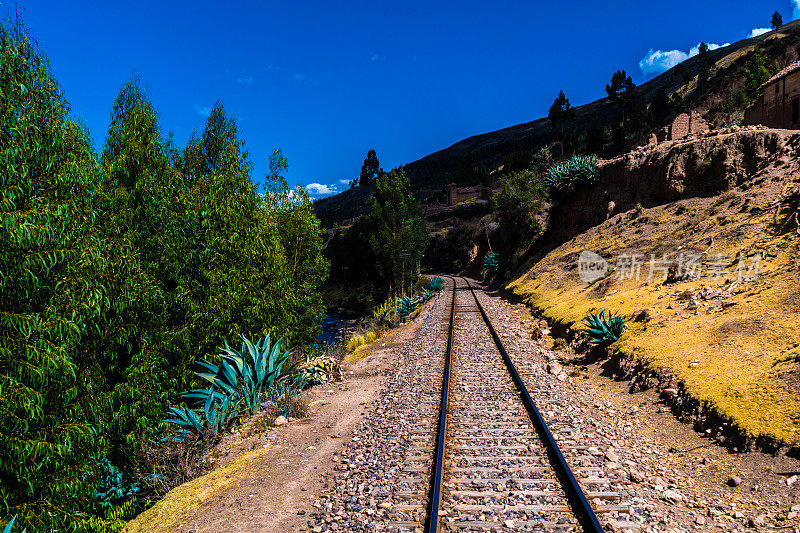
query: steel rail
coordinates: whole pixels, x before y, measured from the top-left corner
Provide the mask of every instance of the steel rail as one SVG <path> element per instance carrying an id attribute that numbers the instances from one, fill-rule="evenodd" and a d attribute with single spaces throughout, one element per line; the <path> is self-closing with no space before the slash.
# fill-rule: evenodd
<path id="1" fill-rule="evenodd" d="M 451 311 L 449 320 L 448 337 L 446 350 L 439 423 L 436 440 L 434 466 L 432 475 L 428 508 L 428 520 L 425 526 L 425 531 L 429 533 L 437 533 L 439 522 L 438 518 L 441 499 L 441 490 L 444 460 L 447 423 L 447 412 L 449 388 L 451 355 L 455 312 L 456 292 L 456 278 L 450 277 L 453 283 L 453 292 L 451 304 Z"/>
<path id="2" fill-rule="evenodd" d="M 560 479 L 574 512 L 585 532 L 596 533 L 603 533 L 603 529 L 547 426 L 511 360 L 469 281 L 462 277 L 466 283 L 491 334 L 495 343 L 520 394 L 536 430 L 545 445 L 552 464 Z M 451 338 L 452 336 L 452 321 L 451 323 Z"/>

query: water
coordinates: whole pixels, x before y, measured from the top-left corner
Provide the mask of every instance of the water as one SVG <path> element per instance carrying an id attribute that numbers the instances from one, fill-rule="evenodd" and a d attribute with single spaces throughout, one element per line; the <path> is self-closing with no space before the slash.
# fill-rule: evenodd
<path id="1" fill-rule="evenodd" d="M 321 323 L 322 329 L 315 342 L 315 346 L 324 350 L 329 346 L 344 338 L 357 329 L 359 321 L 359 316 L 341 309 L 327 309 Z"/>

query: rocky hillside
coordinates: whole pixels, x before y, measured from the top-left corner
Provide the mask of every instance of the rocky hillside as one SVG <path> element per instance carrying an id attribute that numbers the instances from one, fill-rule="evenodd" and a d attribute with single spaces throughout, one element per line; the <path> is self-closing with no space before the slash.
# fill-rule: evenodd
<path id="1" fill-rule="evenodd" d="M 600 182 L 554 208 L 551 228 L 564 242 L 534 261 L 508 288 L 549 318 L 568 327 L 578 327 L 588 312 L 604 309 L 623 315 L 629 326 L 613 350 L 640 370 L 639 378 L 660 383 L 673 401 L 691 411 L 690 416 L 718 420 L 712 432 L 721 440 L 737 434 L 739 447 L 759 443 L 800 445 L 800 301 L 800 224 L 800 131 L 742 129 L 717 132 L 688 141 L 664 143 L 603 163 Z M 578 264 L 582 251 L 600 255 L 593 271 Z"/>
<path id="2" fill-rule="evenodd" d="M 709 52 L 709 79 L 702 91 L 697 91 L 698 74 L 706 67 L 699 56 L 691 58 L 639 86 L 638 94 L 646 104 L 650 103 L 657 92 L 662 89 L 669 95 L 676 94 L 683 100 L 683 111 L 697 110 L 706 116 L 720 106 L 729 90 L 739 88 L 744 82 L 743 57 L 756 46 L 760 45 L 771 61 L 777 61 L 781 67 L 797 59 L 798 55 L 795 45 L 800 44 L 800 19 L 760 36 L 743 40 Z M 468 161 L 473 165 L 494 168 L 502 164 L 505 158 L 514 151 L 532 149 L 554 140 L 554 132 L 547 116 L 533 121 L 470 137 L 406 165 L 406 169 L 416 187 L 442 185 Z M 617 115 L 618 109 L 607 97 L 577 107 L 575 117 L 566 128 L 584 132 L 593 121 L 606 125 Z M 599 84 L 597 93 L 603 93 L 603 87 Z"/>
<path id="3" fill-rule="evenodd" d="M 707 64 L 697 55 L 637 87 L 638 95 L 648 105 L 661 88 L 669 95 L 674 95 L 680 104 L 672 113 L 697 110 L 718 128 L 728 117 L 722 111 L 723 102 L 730 90 L 738 90 L 745 81 L 746 54 L 758 45 L 762 48 L 770 61 L 776 61 L 779 66 L 784 66 L 798 59 L 797 45 L 800 45 L 800 20 L 789 23 L 779 29 L 757 37 L 742 40 L 720 49 L 710 51 Z M 503 165 L 510 154 L 523 150 L 532 150 L 554 141 L 554 132 L 548 118 L 544 117 L 533 121 L 470 137 L 404 166 L 411 180 L 413 189 L 420 199 L 440 190 L 462 172 L 475 167 L 494 169 Z M 341 225 L 365 212 L 369 190 L 356 188 L 316 201 L 315 210 L 325 226 L 329 228 L 337 224 Z M 607 98 L 603 98 L 576 108 L 575 118 L 565 127 L 577 132 L 584 132 L 594 122 L 607 126 L 618 113 L 617 107 Z M 708 81 L 698 90 L 698 75 L 708 66 Z M 603 94 L 603 83 L 598 83 L 597 93 Z"/>

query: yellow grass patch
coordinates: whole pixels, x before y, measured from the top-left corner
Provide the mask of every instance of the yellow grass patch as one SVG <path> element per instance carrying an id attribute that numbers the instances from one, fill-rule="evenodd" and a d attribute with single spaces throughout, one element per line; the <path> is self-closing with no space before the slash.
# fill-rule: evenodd
<path id="1" fill-rule="evenodd" d="M 162 500 L 127 524 L 124 531 L 130 533 L 155 533 L 175 531 L 177 526 L 181 524 L 191 511 L 221 492 L 238 481 L 239 474 L 246 472 L 254 461 L 264 456 L 272 446 L 267 446 L 244 454 L 225 466 L 177 487 L 168 493 Z"/>
<path id="2" fill-rule="evenodd" d="M 621 214 L 563 244 L 544 257 L 508 288 L 555 321 L 578 328 L 587 313 L 605 308 L 624 315 L 629 329 L 613 347 L 652 365 L 670 370 L 694 397 L 707 402 L 751 436 L 767 436 L 794 445 L 800 444 L 800 332 L 797 327 L 800 320 L 800 241 L 794 234 L 776 235 L 772 227 L 772 211 L 767 209 L 776 196 L 766 189 L 756 194 L 762 211 L 741 210 L 741 196 L 726 193 L 728 199 L 692 199 L 644 210 L 639 217 L 631 218 L 632 213 Z M 743 258 L 749 267 L 757 254 L 762 254 L 759 278 L 736 286 L 737 275 L 732 272 L 725 279 L 703 275 L 699 280 L 662 283 L 663 274 L 648 284 L 650 254 L 677 254 L 683 251 Z M 580 280 L 576 263 L 582 250 L 597 252 L 608 261 L 613 271 L 602 280 L 589 284 Z M 641 279 L 617 279 L 613 257 L 628 253 L 644 254 Z M 697 295 L 718 289 L 727 289 L 727 295 L 704 300 Z M 632 318 L 645 309 L 650 319 L 636 323 Z"/>

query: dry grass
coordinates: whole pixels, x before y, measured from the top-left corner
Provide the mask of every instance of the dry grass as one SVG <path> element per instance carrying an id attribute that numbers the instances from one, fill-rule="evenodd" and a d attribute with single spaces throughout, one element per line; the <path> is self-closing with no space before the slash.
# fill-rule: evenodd
<path id="1" fill-rule="evenodd" d="M 710 402 L 723 414 L 731 417 L 747 434 L 769 436 L 791 444 L 800 444 L 800 384 L 798 369 L 800 339 L 797 324 L 800 319 L 800 242 L 795 236 L 775 233 L 769 206 L 775 203 L 781 184 L 768 181 L 743 193 L 727 193 L 718 198 L 692 199 L 645 210 L 637 220 L 624 213 L 574 238 L 547 255 L 508 287 L 550 318 L 574 326 L 589 312 L 606 307 L 628 317 L 629 329 L 614 347 L 655 366 L 669 369 L 696 398 Z M 735 285 L 735 276 L 714 279 L 707 277 L 668 284 L 659 281 L 645 282 L 650 267 L 644 264 L 642 280 L 615 279 L 615 274 L 589 285 L 579 279 L 575 262 L 581 250 L 591 250 L 608 259 L 626 253 L 655 254 L 689 252 L 713 254 L 763 254 L 760 278 Z M 731 295 L 702 300 L 700 292 L 723 288 Z M 757 209 L 743 210 L 739 197 L 746 195 Z M 650 319 L 639 323 L 629 318 L 646 309 Z"/>
<path id="2" fill-rule="evenodd" d="M 246 453 L 235 459 L 229 464 L 200 477 L 176 487 L 163 499 L 132 521 L 128 523 L 124 531 L 131 533 L 149 533 L 175 531 L 192 510 L 226 490 L 228 486 L 235 484 L 241 472 L 246 472 L 254 461 L 263 456 L 272 446 L 266 446 Z"/>

